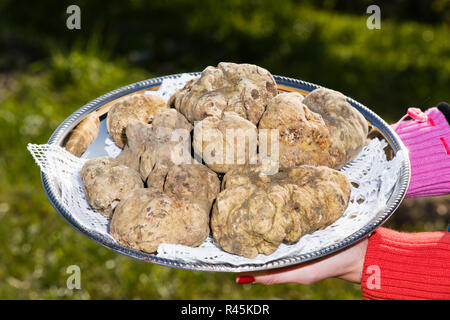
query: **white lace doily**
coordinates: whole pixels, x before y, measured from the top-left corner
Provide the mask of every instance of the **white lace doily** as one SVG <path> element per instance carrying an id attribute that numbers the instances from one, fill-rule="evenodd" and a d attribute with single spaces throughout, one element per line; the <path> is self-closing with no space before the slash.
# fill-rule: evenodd
<path id="1" fill-rule="evenodd" d="M 215 242 L 210 235 L 200 247 L 193 248 L 181 245 L 165 244 L 160 244 L 156 256 L 185 262 L 221 264 L 226 263 L 234 265 L 255 264 L 261 264 L 287 257 L 309 253 L 342 241 L 368 224 L 385 206 L 399 177 L 402 164 L 402 153 L 398 153 L 392 160 L 388 161 L 383 149 L 388 145 L 386 141 L 375 138 L 366 146 L 354 160 L 341 170 L 349 179 L 352 183 L 352 191 L 348 208 L 340 219 L 326 228 L 304 236 L 295 244 L 289 245 L 281 244 L 277 250 L 270 255 L 259 254 L 256 258 L 250 259 L 225 252 Z M 75 157 L 59 146 L 46 144 L 40 145 L 28 144 L 28 149 L 41 169 L 59 189 L 59 199 L 66 211 L 70 213 L 76 222 L 87 230 L 100 234 L 116 242 L 108 233 L 109 219 L 103 216 L 90 206 L 86 198 L 83 184 L 80 175 L 81 168 L 87 159 L 100 156 L 116 157 L 121 149 L 117 147 L 108 134 L 104 119 L 100 125 L 99 136 L 84 154 L 82 158 Z M 149 91 L 148 94 L 158 95 L 168 100 L 172 94 L 194 76 L 186 74 L 178 78 L 164 80 L 158 91 Z"/>

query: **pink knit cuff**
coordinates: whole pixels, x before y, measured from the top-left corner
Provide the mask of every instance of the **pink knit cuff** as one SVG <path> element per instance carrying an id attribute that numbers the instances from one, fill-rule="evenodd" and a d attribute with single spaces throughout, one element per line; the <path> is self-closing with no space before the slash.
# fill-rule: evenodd
<path id="1" fill-rule="evenodd" d="M 450 126 L 444 114 L 437 108 L 432 108 L 423 113 L 415 109 L 408 110 L 408 115 L 412 116 L 413 120 L 401 121 L 393 126 L 395 130 L 409 151 L 411 166 L 411 180 L 409 188 L 406 195 L 407 198 L 414 197 L 442 195 L 450 193 Z"/>

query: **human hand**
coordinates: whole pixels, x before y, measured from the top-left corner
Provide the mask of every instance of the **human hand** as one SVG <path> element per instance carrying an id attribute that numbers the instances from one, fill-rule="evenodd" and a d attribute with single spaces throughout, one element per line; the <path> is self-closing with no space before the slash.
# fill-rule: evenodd
<path id="1" fill-rule="evenodd" d="M 348 248 L 320 259 L 293 266 L 277 269 L 259 272 L 238 274 L 236 280 L 238 284 L 250 283 L 271 284 L 288 283 L 311 284 L 327 278 L 337 278 L 360 284 L 365 256 L 369 239 L 366 238 Z"/>
<path id="2" fill-rule="evenodd" d="M 398 122 L 393 127 L 408 149 L 411 161 L 411 183 L 406 197 L 428 196 L 433 195 L 446 194 L 450 192 L 448 157 L 450 153 L 450 144 L 447 139 L 450 135 L 450 106 L 446 103 L 441 103 L 434 108 L 429 109 L 424 113 L 412 109 L 408 114 L 413 120 L 404 122 L 405 117 Z M 367 238 L 344 250 L 320 259 L 294 266 L 261 272 L 239 274 L 236 279 L 237 284 L 252 283 L 271 284 L 288 283 L 311 284 L 327 278 L 338 278 L 360 284 L 368 242 Z M 436 175 L 437 170 L 441 175 Z"/>

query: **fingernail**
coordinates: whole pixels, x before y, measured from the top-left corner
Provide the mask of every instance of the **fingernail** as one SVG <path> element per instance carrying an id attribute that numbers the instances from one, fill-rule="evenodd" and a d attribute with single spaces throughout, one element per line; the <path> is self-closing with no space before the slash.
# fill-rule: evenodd
<path id="1" fill-rule="evenodd" d="M 252 276 L 238 276 L 236 279 L 236 283 L 239 284 L 244 284 L 251 283 L 255 281 L 255 278 Z"/>

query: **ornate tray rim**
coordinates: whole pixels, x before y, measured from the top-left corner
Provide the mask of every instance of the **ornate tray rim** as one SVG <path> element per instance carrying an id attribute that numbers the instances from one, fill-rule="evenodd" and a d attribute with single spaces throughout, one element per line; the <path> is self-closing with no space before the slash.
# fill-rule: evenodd
<path id="1" fill-rule="evenodd" d="M 262 264 L 249 264 L 238 266 L 230 264 L 218 264 L 192 263 L 157 257 L 155 254 L 148 254 L 130 249 L 113 242 L 99 233 L 88 230 L 74 220 L 71 214 L 67 212 L 58 198 L 58 189 L 48 176 L 41 171 L 41 180 L 46 195 L 49 201 L 62 218 L 76 230 L 97 243 L 114 251 L 132 258 L 159 265 L 189 270 L 220 272 L 244 272 L 266 270 L 290 266 L 321 258 L 346 248 L 367 237 L 376 229 L 385 223 L 398 207 L 402 201 L 409 185 L 410 175 L 410 163 L 407 150 L 398 136 L 385 121 L 367 107 L 347 96 L 347 101 L 360 112 L 371 124 L 379 130 L 395 153 L 400 152 L 404 154 L 400 177 L 389 200 L 383 212 L 379 213 L 371 222 L 342 241 L 309 253 L 280 259 Z M 61 145 L 68 134 L 85 116 L 99 108 L 103 105 L 122 96 L 141 90 L 147 90 L 159 86 L 164 79 L 177 78 L 183 74 L 173 74 L 149 79 L 134 83 L 109 92 L 95 99 L 78 109 L 61 123 L 48 140 L 48 144 Z M 277 85 L 282 85 L 305 91 L 311 91 L 322 86 L 296 79 L 274 75 Z M 200 72 L 193 72 L 189 75 L 200 76 Z"/>

